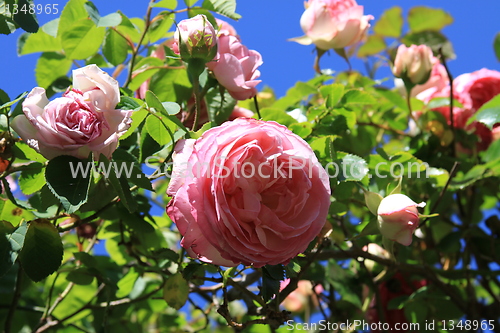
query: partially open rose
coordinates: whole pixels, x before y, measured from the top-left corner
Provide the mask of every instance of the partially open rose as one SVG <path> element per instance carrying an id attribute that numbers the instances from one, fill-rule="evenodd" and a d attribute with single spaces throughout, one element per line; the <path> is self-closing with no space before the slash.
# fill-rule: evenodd
<path id="1" fill-rule="evenodd" d="M 37 87 L 32 90 L 23 103 L 23 109 L 24 115 L 16 116 L 12 122 L 12 128 L 33 148 L 49 160 L 60 155 L 70 155 L 79 158 L 87 158 L 90 152 L 94 153 L 97 159 L 101 153 L 109 159 L 117 146 L 119 138 L 130 126 L 132 111 L 114 109 L 119 101 L 119 87 L 117 81 L 93 64 L 73 71 L 73 88 L 66 91 L 62 97 L 49 101 L 46 96 L 45 89 Z"/>
<path id="2" fill-rule="evenodd" d="M 327 174 L 306 142 L 283 126 L 276 123 L 246 118 L 239 118 L 206 131 L 199 139 L 184 140 L 177 144 L 172 178 L 166 194 L 173 196 L 167 207 L 167 213 L 176 224 L 183 237 L 181 243 L 189 255 L 202 261 L 224 266 L 235 266 L 241 263 L 257 267 L 285 263 L 306 249 L 308 245 L 320 232 L 326 220 L 330 203 L 330 188 Z"/>

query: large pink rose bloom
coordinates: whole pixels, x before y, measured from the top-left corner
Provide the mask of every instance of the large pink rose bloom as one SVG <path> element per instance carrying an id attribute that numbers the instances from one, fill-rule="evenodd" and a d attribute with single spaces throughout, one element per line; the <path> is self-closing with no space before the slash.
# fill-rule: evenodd
<path id="1" fill-rule="evenodd" d="M 254 50 L 250 50 L 241 43 L 240 39 L 236 36 L 224 34 L 218 38 L 218 52 L 213 61 L 206 63 L 209 70 L 211 70 L 220 84 L 225 87 L 232 97 L 238 100 L 245 100 L 254 97 L 257 93 L 256 85 L 262 81 L 256 79 L 260 76 L 260 72 L 257 68 L 263 63 L 260 53 Z"/>
<path id="2" fill-rule="evenodd" d="M 308 245 L 319 233 L 325 223 L 330 203 L 330 190 L 328 176 L 306 142 L 283 126 L 276 123 L 244 118 L 239 118 L 206 131 L 199 139 L 183 140 L 177 144 L 172 177 L 167 194 L 173 197 L 167 207 L 167 213 L 176 224 L 182 236 L 181 244 L 192 258 L 222 266 L 235 266 L 241 263 L 257 267 L 285 263 L 306 249 Z"/>
<path id="3" fill-rule="evenodd" d="M 87 158 L 90 152 L 94 153 L 97 159 L 101 153 L 109 159 L 117 146 L 119 138 L 130 126 L 132 111 L 118 110 L 114 108 L 120 100 L 118 83 L 106 73 L 93 64 L 73 71 L 73 88 L 65 92 L 63 96 L 52 101 L 47 100 L 45 89 L 37 87 L 32 90 L 23 103 L 23 109 L 24 115 L 16 116 L 12 122 L 12 127 L 21 137 L 29 145 L 49 160 L 60 155 L 70 155 L 79 158 Z"/>
<path id="4" fill-rule="evenodd" d="M 324 50 L 335 49 L 339 49 L 356 44 L 362 40 L 370 26 L 369 21 L 375 18 L 371 15 L 363 15 L 363 6 L 358 6 L 355 0 L 309 0 L 306 4 L 306 9 L 300 20 L 300 24 L 306 36 L 291 39 L 303 45 L 315 44 L 320 49 Z"/>

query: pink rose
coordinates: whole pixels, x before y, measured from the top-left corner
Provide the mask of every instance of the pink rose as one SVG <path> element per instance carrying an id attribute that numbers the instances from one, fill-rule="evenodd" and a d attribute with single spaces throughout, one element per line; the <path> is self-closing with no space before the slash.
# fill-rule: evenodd
<path id="1" fill-rule="evenodd" d="M 383 236 L 391 240 L 407 246 L 411 244 L 413 233 L 419 224 L 419 215 L 417 207 L 424 207 L 425 203 L 417 204 L 404 194 L 393 194 L 386 197 L 381 201 L 377 211 L 379 228 Z"/>
<path id="2" fill-rule="evenodd" d="M 324 50 L 335 49 L 339 49 L 356 44 L 362 40 L 370 26 L 369 21 L 375 18 L 371 15 L 363 15 L 363 6 L 358 6 L 355 0 L 309 0 L 306 4 L 306 9 L 300 20 L 300 24 L 306 36 L 291 39 L 303 45 L 315 44 L 320 49 Z"/>
<path id="3" fill-rule="evenodd" d="M 114 108 L 120 99 L 118 82 L 94 65 L 90 65 L 73 71 L 73 88 L 66 91 L 63 96 L 52 101 L 47 100 L 44 88 L 37 87 L 32 90 L 23 103 L 23 109 L 24 115 L 16 116 L 12 122 L 12 128 L 32 147 L 48 159 L 61 155 L 70 155 L 79 158 L 87 158 L 90 152 L 94 153 L 97 159 L 101 153 L 109 159 L 117 146 L 119 138 L 130 126 L 132 111 L 118 110 Z"/>
<path id="4" fill-rule="evenodd" d="M 430 77 L 433 66 L 433 56 L 432 51 L 427 45 L 412 45 L 408 48 L 402 43 L 398 48 L 392 71 L 395 76 L 403 79 L 403 81 L 409 81 L 414 85 L 426 83 Z"/>
<path id="5" fill-rule="evenodd" d="M 217 35 L 214 28 L 205 15 L 200 14 L 191 18 L 180 21 L 174 34 L 174 41 L 173 48 L 174 52 L 180 54 L 182 59 L 186 61 L 193 58 L 198 58 L 204 60 L 205 62 L 210 61 L 214 58 L 217 47 Z"/>
<path id="6" fill-rule="evenodd" d="M 330 188 L 327 174 L 306 142 L 283 126 L 276 123 L 246 118 L 239 118 L 208 130 L 198 139 L 183 140 L 176 144 L 172 177 L 167 192 L 172 198 L 167 207 L 167 213 L 177 226 L 182 236 L 181 244 L 191 257 L 222 266 L 235 266 L 241 263 L 257 267 L 285 263 L 306 249 L 308 245 L 318 234 L 325 223 L 330 203 Z"/>
<path id="7" fill-rule="evenodd" d="M 209 70 L 211 70 L 220 84 L 225 87 L 232 97 L 238 100 L 244 100 L 254 97 L 257 93 L 256 85 L 262 81 L 256 79 L 260 76 L 260 72 L 257 68 L 263 63 L 260 53 L 254 50 L 248 50 L 240 41 L 238 37 L 231 35 L 223 35 L 219 37 L 218 51 L 214 60 L 206 64 Z"/>

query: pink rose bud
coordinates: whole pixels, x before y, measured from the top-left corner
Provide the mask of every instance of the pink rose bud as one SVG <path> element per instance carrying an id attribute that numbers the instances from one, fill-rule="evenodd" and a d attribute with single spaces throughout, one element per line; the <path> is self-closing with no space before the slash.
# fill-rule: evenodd
<path id="1" fill-rule="evenodd" d="M 19 115 L 13 119 L 11 126 L 27 144 L 48 159 L 61 155 L 69 155 L 84 159 L 93 151 L 96 159 L 102 154 L 109 158 L 118 146 L 119 137 L 130 127 L 132 111 L 115 109 L 120 99 L 118 82 L 95 65 L 90 65 L 73 71 L 73 88 L 66 91 L 62 97 L 49 101 L 46 96 L 45 89 L 37 87 L 32 90 L 23 103 L 23 109 L 24 115 Z"/>
<path id="2" fill-rule="evenodd" d="M 305 7 L 307 7 L 300 20 L 300 24 L 306 36 L 290 39 L 304 45 L 314 44 L 320 49 L 324 50 L 335 49 L 339 49 L 356 44 L 362 40 L 370 26 L 369 21 L 375 18 L 371 15 L 363 15 L 363 6 L 358 6 L 355 0 L 309 0 Z"/>
<path id="3" fill-rule="evenodd" d="M 330 204 L 330 184 L 328 176 L 309 145 L 305 141 L 282 125 L 275 122 L 269 122 L 248 118 L 238 118 L 207 130 L 199 139 L 180 140 L 175 149 L 173 170 L 167 193 L 172 198 L 167 207 L 167 213 L 176 225 L 182 237 L 181 244 L 190 256 L 201 261 L 223 266 L 251 265 L 255 267 L 288 263 L 294 257 L 306 250 L 310 242 L 316 238 L 325 224 Z"/>
<path id="4" fill-rule="evenodd" d="M 404 194 L 393 194 L 386 197 L 381 201 L 377 211 L 379 228 L 383 236 L 391 240 L 407 246 L 411 244 L 413 233 L 419 224 L 419 215 L 417 207 L 425 207 L 425 203 L 417 204 Z"/>
<path id="5" fill-rule="evenodd" d="M 423 84 L 428 81 L 432 71 L 434 63 L 432 50 L 427 45 L 412 45 L 409 47 L 404 46 L 402 43 L 398 48 L 396 56 L 392 70 L 394 75 L 402 79 L 408 87 L 408 80 L 412 85 Z"/>
<path id="6" fill-rule="evenodd" d="M 174 35 L 174 40 L 175 46 L 173 47 L 174 51 L 178 50 L 183 60 L 187 61 L 194 58 L 201 59 L 205 62 L 211 61 L 214 57 L 217 51 L 217 33 L 212 25 L 205 16 L 200 14 L 192 18 L 183 20 L 178 24 L 177 29 Z"/>

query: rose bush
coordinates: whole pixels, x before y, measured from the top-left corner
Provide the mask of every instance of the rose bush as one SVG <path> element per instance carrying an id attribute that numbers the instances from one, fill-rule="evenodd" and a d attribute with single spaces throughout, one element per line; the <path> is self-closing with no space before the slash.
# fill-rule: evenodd
<path id="1" fill-rule="evenodd" d="M 181 244 L 192 257 L 218 265 L 235 266 L 241 263 L 258 267 L 270 264 L 286 263 L 292 258 L 306 249 L 308 245 L 318 234 L 325 223 L 330 203 L 329 179 L 308 144 L 285 127 L 276 123 L 244 118 L 239 118 L 207 131 L 198 140 L 190 139 L 182 141 L 177 145 L 172 177 L 167 192 L 172 198 L 167 207 L 167 213 L 176 224 L 182 236 Z"/>
<path id="2" fill-rule="evenodd" d="M 324 50 L 335 49 L 339 49 L 356 44 L 364 38 L 367 31 L 370 26 L 369 21 L 375 18 L 371 15 L 363 15 L 363 6 L 358 6 L 355 0 L 309 0 L 306 4 L 306 9 L 300 20 L 300 24 L 306 36 L 291 39 L 303 45 L 315 44 L 320 49 Z"/>
<path id="3" fill-rule="evenodd" d="M 21 137 L 29 145 L 49 160 L 60 155 L 70 155 L 79 158 L 86 158 L 92 152 L 97 160 L 102 153 L 109 159 L 117 146 L 119 138 L 130 126 L 132 111 L 114 109 L 120 99 L 118 82 L 95 65 L 90 65 L 73 71 L 73 87 L 65 92 L 62 97 L 49 101 L 46 96 L 45 89 L 37 87 L 32 90 L 23 103 L 23 115 L 16 116 L 12 122 L 12 127 Z"/>
<path id="4" fill-rule="evenodd" d="M 425 203 L 418 204 L 405 195 L 401 194 L 393 194 L 386 197 L 381 201 L 377 211 L 378 217 L 379 228 L 383 236 L 391 240 L 407 246 L 411 244 L 413 232 L 415 231 L 419 224 L 419 215 L 417 207 L 424 207 Z"/>

